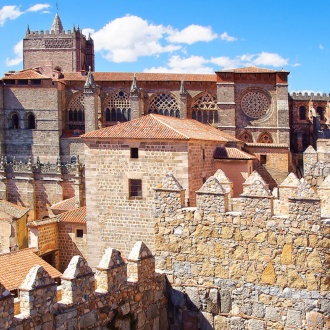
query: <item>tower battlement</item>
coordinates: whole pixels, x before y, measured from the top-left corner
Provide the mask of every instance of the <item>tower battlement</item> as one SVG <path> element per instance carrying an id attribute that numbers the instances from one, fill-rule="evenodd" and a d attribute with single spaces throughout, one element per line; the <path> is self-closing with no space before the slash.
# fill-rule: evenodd
<path id="1" fill-rule="evenodd" d="M 323 93 L 312 93 L 314 92 L 309 93 L 305 92 L 305 93 L 298 92 L 294 92 L 289 94 L 292 99 L 295 100 L 306 100 L 325 101 L 329 101 L 330 99 L 330 92 L 329 94 Z"/>
<path id="2" fill-rule="evenodd" d="M 63 72 L 78 72 L 82 70 L 87 70 L 90 65 L 94 72 L 94 43 L 90 36 L 86 37 L 79 28 L 73 27 L 73 31 L 69 30 L 65 31 L 59 16 L 56 14 L 50 30 L 31 31 L 29 27 L 27 29 L 24 39 L 23 38 L 24 69 L 39 66 L 47 66 L 51 65 L 53 69 L 57 67 L 61 68 Z"/>

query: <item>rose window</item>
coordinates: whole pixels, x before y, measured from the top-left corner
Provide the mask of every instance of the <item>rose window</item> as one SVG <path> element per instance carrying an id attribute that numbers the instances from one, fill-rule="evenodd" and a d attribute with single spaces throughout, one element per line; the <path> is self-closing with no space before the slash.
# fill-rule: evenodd
<path id="1" fill-rule="evenodd" d="M 242 97 L 241 102 L 241 107 L 243 112 L 248 116 L 252 118 L 257 119 L 262 117 L 267 114 L 269 110 L 270 104 L 268 97 L 263 93 L 259 91 L 252 91 L 247 93 Z"/>

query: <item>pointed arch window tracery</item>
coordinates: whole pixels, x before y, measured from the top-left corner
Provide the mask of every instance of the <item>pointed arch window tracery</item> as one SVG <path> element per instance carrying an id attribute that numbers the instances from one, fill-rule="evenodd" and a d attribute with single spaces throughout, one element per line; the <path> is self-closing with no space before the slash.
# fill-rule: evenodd
<path id="1" fill-rule="evenodd" d="M 202 95 L 196 99 L 192 105 L 192 119 L 196 119 L 200 122 L 213 124 L 214 123 L 218 123 L 218 117 L 217 104 L 216 97 L 212 95 L 213 94 L 207 92 Z"/>
<path id="2" fill-rule="evenodd" d="M 258 143 L 273 143 L 273 140 L 270 134 L 266 132 L 264 133 L 263 133 L 259 136 L 258 141 Z"/>
<path id="3" fill-rule="evenodd" d="M 174 96 L 168 93 L 161 93 L 154 95 L 150 100 L 148 107 L 148 114 L 153 113 L 168 116 L 180 118 L 181 116 L 180 109 L 179 111 L 179 106 Z"/>
<path id="4" fill-rule="evenodd" d="M 71 130 L 80 130 L 84 131 L 85 127 L 85 116 L 84 112 L 85 108 L 84 103 L 84 95 L 81 93 L 76 93 L 76 95 L 74 94 L 70 101 L 68 105 L 68 129 Z"/>
<path id="5" fill-rule="evenodd" d="M 107 126 L 112 125 L 118 122 L 125 122 L 131 120 L 131 108 L 130 103 L 129 96 L 126 92 L 122 91 L 118 91 L 110 96 L 106 102 L 104 111 L 105 113 L 105 125 Z"/>
<path id="6" fill-rule="evenodd" d="M 240 140 L 244 142 L 251 143 L 253 143 L 253 139 L 251 134 L 247 132 L 243 132 L 238 138 Z"/>

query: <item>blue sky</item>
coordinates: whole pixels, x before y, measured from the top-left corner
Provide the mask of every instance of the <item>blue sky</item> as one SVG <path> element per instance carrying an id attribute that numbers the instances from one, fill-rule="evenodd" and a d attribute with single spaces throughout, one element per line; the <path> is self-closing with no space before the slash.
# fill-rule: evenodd
<path id="1" fill-rule="evenodd" d="M 78 26 L 85 32 L 91 34 L 95 44 L 95 55 L 96 71 L 161 72 L 212 73 L 217 70 L 249 66 L 256 66 L 279 70 L 283 69 L 289 71 L 289 91 L 330 92 L 330 67 L 329 63 L 330 47 L 330 31 L 326 16 L 330 11 L 330 1 L 317 1 L 313 3 L 306 0 L 279 0 L 275 1 L 265 0 L 213 0 L 205 1 L 169 0 L 165 1 L 151 0 L 118 0 L 68 1 L 58 0 L 58 11 L 65 30 Z M 0 72 L 22 69 L 22 42 L 27 26 L 32 30 L 45 30 L 50 29 L 56 10 L 56 2 L 10 1 L 0 0 L 0 38 L 1 42 L 0 61 Z"/>

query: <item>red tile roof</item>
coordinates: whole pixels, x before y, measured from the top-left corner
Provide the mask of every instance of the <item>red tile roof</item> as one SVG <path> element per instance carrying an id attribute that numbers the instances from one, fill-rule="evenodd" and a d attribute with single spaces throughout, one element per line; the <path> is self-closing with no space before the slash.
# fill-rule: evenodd
<path id="1" fill-rule="evenodd" d="M 22 70 L 11 74 L 4 77 L 2 79 L 6 80 L 27 79 L 50 79 L 50 77 L 45 76 L 41 74 L 35 69 L 30 68 L 28 69 Z"/>
<path id="2" fill-rule="evenodd" d="M 183 140 L 203 140 L 224 142 L 233 141 L 240 141 L 235 138 L 209 125 L 204 124 L 192 119 L 183 119 L 154 114 L 150 114 L 128 122 L 122 123 L 112 126 L 89 132 L 81 136 L 84 139 L 110 139 L 114 138 L 123 139 L 134 139 Z"/>
<path id="3" fill-rule="evenodd" d="M 58 222 L 77 223 L 81 223 L 85 224 L 86 222 L 86 207 L 81 207 L 74 210 L 68 211 L 57 216 Z"/>
<path id="4" fill-rule="evenodd" d="M 188 81 L 211 82 L 216 82 L 216 74 L 186 74 L 164 73 L 136 73 L 136 78 L 138 82 L 141 81 Z M 135 73 L 125 72 L 93 72 L 93 76 L 96 81 L 132 81 Z M 87 73 L 75 72 L 71 73 L 63 73 L 64 77 L 59 80 L 74 81 L 85 81 L 87 77 Z"/>
<path id="5" fill-rule="evenodd" d="M 244 160 L 255 159 L 256 157 L 245 152 L 236 148 L 218 147 L 215 150 L 214 155 L 214 159 L 239 159 Z"/>
<path id="6" fill-rule="evenodd" d="M 12 203 L 5 200 L 0 200 L 0 211 L 10 215 L 10 216 L 18 219 L 24 216 L 29 210 L 29 208 L 26 208 Z"/>
<path id="7" fill-rule="evenodd" d="M 245 68 L 240 68 L 228 70 L 222 70 L 217 72 L 226 72 L 243 73 L 272 73 L 279 72 L 279 70 L 272 70 L 264 68 L 254 67 L 243 67 Z"/>
<path id="8" fill-rule="evenodd" d="M 0 256 L 0 283 L 3 284 L 6 289 L 11 290 L 17 289 L 22 283 L 26 276 L 30 270 L 34 265 L 38 265 L 43 266 L 52 278 L 59 278 L 62 274 L 57 270 L 41 258 L 35 254 L 36 249 L 25 249 L 18 251 L 2 254 Z"/>
<path id="9" fill-rule="evenodd" d="M 72 197 L 72 198 L 67 199 L 52 205 L 51 208 L 51 210 L 65 211 L 72 210 L 76 209 L 75 198 L 76 197 Z"/>

